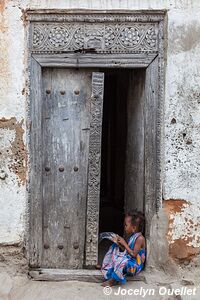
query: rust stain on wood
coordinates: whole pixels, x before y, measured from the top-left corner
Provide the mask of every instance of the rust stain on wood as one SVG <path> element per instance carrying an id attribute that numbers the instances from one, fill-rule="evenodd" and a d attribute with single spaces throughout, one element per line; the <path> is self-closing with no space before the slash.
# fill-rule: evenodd
<path id="1" fill-rule="evenodd" d="M 3 129 L 9 129 L 15 131 L 15 139 L 11 143 L 10 153 L 9 154 L 9 149 L 6 150 L 8 151 L 4 153 L 4 157 L 9 155 L 9 159 L 10 157 L 12 159 L 10 164 L 8 165 L 9 169 L 13 172 L 18 176 L 19 180 L 18 184 L 21 185 L 21 184 L 25 184 L 26 178 L 26 167 L 27 159 L 25 147 L 23 140 L 24 129 L 22 127 L 23 123 L 23 119 L 21 122 L 17 122 L 16 118 L 14 117 L 13 117 L 9 119 L 4 118 L 0 119 L 0 128 Z"/>

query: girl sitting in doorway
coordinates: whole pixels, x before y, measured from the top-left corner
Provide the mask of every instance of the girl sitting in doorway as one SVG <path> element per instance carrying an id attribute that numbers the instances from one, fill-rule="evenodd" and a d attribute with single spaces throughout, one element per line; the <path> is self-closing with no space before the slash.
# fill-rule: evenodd
<path id="1" fill-rule="evenodd" d="M 118 283 L 125 283 L 127 275 L 133 276 L 139 273 L 144 267 L 145 260 L 146 256 L 145 243 L 145 239 L 142 234 L 144 227 L 145 219 L 143 213 L 142 213 L 135 210 L 130 212 L 125 215 L 124 224 L 124 230 L 127 237 L 126 239 L 116 235 L 114 242 L 110 247 L 103 260 L 101 271 L 106 281 L 103 282 L 102 286 L 110 286 L 114 285 Z"/>

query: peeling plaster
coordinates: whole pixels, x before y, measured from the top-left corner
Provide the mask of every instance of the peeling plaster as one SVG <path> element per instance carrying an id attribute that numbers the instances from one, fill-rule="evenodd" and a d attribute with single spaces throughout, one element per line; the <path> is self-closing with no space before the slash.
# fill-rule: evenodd
<path id="1" fill-rule="evenodd" d="M 199 237 L 200 227 L 200 189 L 199 185 L 200 179 L 200 154 L 199 150 L 200 146 L 200 71 L 200 63 L 198 58 L 200 53 L 200 41 L 199 43 L 200 30 L 199 11 L 171 10 L 168 15 L 169 24 L 168 28 L 169 32 L 166 80 L 165 115 L 165 160 L 163 190 L 163 204 L 168 213 L 169 221 L 169 225 L 167 237 L 169 244 L 169 254 L 171 258 L 179 262 L 189 261 L 194 259 L 200 252 L 200 241 Z M 176 211 L 177 205 L 180 205 L 180 210 Z"/>
<path id="2" fill-rule="evenodd" d="M 0 155 L 1 167 L 7 160 L 7 167 L 18 176 L 18 185 L 23 184 L 24 186 L 26 179 L 26 156 L 25 147 L 23 141 L 23 135 L 24 131 L 22 127 L 23 121 L 23 120 L 19 123 L 17 123 L 15 118 L 14 117 L 10 119 L 0 119 L 0 129 L 1 137 L 0 135 L 1 146 L 1 150 L 2 148 Z"/>
<path id="3" fill-rule="evenodd" d="M 169 244 L 169 253 L 172 258 L 181 260 L 190 259 L 196 254 L 200 254 L 200 238 L 199 234 L 200 230 L 200 213 L 199 215 L 200 207 L 185 200 L 170 199 L 163 201 L 165 211 L 167 212 L 169 221 L 168 226 L 168 230 L 167 237 Z"/>
<path id="4" fill-rule="evenodd" d="M 8 89 L 10 85 L 9 84 L 8 78 L 11 76 L 11 71 L 9 67 L 9 57 L 7 49 L 8 49 L 9 45 L 9 39 L 7 35 L 8 30 L 9 26 L 8 21 L 6 17 L 6 15 L 4 11 L 5 9 L 5 0 L 2 0 L 0 4 L 0 75 L 1 79 L 0 86 L 0 96 L 1 94 L 2 89 Z"/>
<path id="5" fill-rule="evenodd" d="M 14 244 L 22 242 L 24 236 L 25 226 L 25 210 L 26 206 L 25 201 L 26 201 L 25 192 L 25 175 L 26 155 L 23 140 L 23 134 L 24 130 L 22 128 L 23 120 L 18 123 L 14 117 L 10 119 L 0 118 L 0 173 L 1 177 L 0 182 L 0 208 L 1 206 L 0 215 L 0 244 Z"/>
<path id="6" fill-rule="evenodd" d="M 1 0 L 0 5 L 0 13 L 2 13 L 3 12 L 5 8 L 6 0 Z"/>

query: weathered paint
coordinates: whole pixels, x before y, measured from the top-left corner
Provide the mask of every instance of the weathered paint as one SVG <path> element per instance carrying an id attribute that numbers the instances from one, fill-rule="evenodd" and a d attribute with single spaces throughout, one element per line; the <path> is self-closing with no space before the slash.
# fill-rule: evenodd
<path id="1" fill-rule="evenodd" d="M 200 85 L 199 62 L 200 44 L 199 40 L 200 30 L 200 24 L 198 20 L 199 11 L 189 10 L 174 11 L 169 12 L 169 28 L 167 65 L 166 82 L 165 117 L 165 150 L 164 189 L 163 198 L 166 199 L 164 206 L 170 207 L 168 240 L 170 245 L 169 249 L 169 253 L 172 258 L 181 260 L 193 258 L 194 254 L 200 253 L 199 224 L 200 213 L 199 182 L 200 177 L 199 154 L 198 150 L 200 146 L 199 132 L 200 124 L 200 106 L 199 108 L 200 95 L 199 91 Z M 176 204 L 182 202 L 180 211 L 176 211 Z M 185 199 L 182 201 L 176 199 Z"/>
<path id="2" fill-rule="evenodd" d="M 199 135 L 200 129 L 200 75 L 199 71 L 200 65 L 199 57 L 200 51 L 200 23 L 199 19 L 200 9 L 200 2 L 196 0 L 168 0 L 159 1 L 147 0 L 143 1 L 139 0 L 116 1 L 108 0 L 83 1 L 73 0 L 64 1 L 48 0 L 16 0 L 10 1 L 2 0 L 0 6 L 1 17 L 0 22 L 0 37 L 4 42 L 0 44 L 0 58 L 1 62 L 0 75 L 0 118 L 10 119 L 15 117 L 15 123 L 14 127 L 6 129 L 6 133 L 1 140 L 3 151 L 8 148 L 9 152 L 4 163 L 7 167 L 12 156 L 13 144 L 16 138 L 17 127 L 21 126 L 20 145 L 26 144 L 26 135 L 25 125 L 26 121 L 27 79 L 27 42 L 26 38 L 27 28 L 23 13 L 27 9 L 109 9 L 131 9 L 135 10 L 146 9 L 167 9 L 168 20 L 166 54 L 166 80 L 165 103 L 165 123 L 163 145 L 163 150 L 165 158 L 163 162 L 163 192 L 164 206 L 169 217 L 169 225 L 167 237 L 171 257 L 180 260 L 188 257 L 192 258 L 194 254 L 198 253 L 200 248 L 200 241 L 198 237 L 200 210 L 200 193 L 199 189 L 200 175 L 200 155 L 199 151 L 200 143 Z M 25 153 L 22 157 L 23 165 L 20 175 L 15 173 L 15 167 L 5 169 L 8 176 L 5 180 L 0 180 L 1 190 L 0 202 L 2 209 L 0 213 L 0 243 L 14 243 L 22 241 L 26 227 L 25 219 L 27 204 L 24 181 L 25 177 Z M 180 258 L 180 247 L 186 250 Z M 162 227 L 162 218 L 159 218 L 158 226 Z"/>
<path id="3" fill-rule="evenodd" d="M 9 244 L 18 243 L 22 241 L 24 230 L 24 218 L 25 196 L 24 192 L 25 186 L 26 173 L 25 171 L 26 157 L 25 148 L 23 140 L 23 135 L 24 131 L 22 128 L 23 119 L 19 124 L 14 117 L 9 119 L 4 118 L 0 119 L 0 150 L 1 148 L 0 157 L 0 189 L 1 193 L 0 202 L 1 207 L 0 216 L 0 240 L 2 244 Z"/>
<path id="4" fill-rule="evenodd" d="M 24 87 L 25 89 L 25 77 L 24 73 L 25 69 L 24 58 L 24 29 L 21 18 L 22 13 L 18 6 L 14 7 L 16 3 L 7 0 L 1 1 L 0 10 L 0 79 L 0 136 L 1 134 L 0 142 L 1 146 L 0 165 L 1 175 L 6 175 L 6 179 L 0 179 L 0 204 L 1 208 L 0 215 L 0 244 L 15 244 L 20 243 L 24 240 L 24 236 L 26 225 L 26 210 L 27 206 L 26 199 L 26 188 L 25 184 L 26 172 L 25 166 L 26 162 L 25 146 L 26 142 L 25 131 L 25 110 L 26 96 L 21 94 Z"/>
<path id="5" fill-rule="evenodd" d="M 171 199 L 169 200 L 164 200 L 164 208 L 167 213 L 168 217 L 169 225 L 169 229 L 167 234 L 167 238 L 170 245 L 169 250 L 169 254 L 173 259 L 177 259 L 182 263 L 185 259 L 189 260 L 192 259 L 194 255 L 200 253 L 200 249 L 199 245 L 200 239 L 199 234 L 200 228 L 199 215 L 195 214 L 195 210 L 199 211 L 200 207 L 196 207 L 190 202 L 179 199 Z"/>
<path id="6" fill-rule="evenodd" d="M 14 172 L 18 177 L 18 185 L 23 184 L 24 186 L 26 179 L 26 163 L 25 146 L 23 140 L 23 135 L 24 131 L 22 127 L 23 121 L 23 120 L 19 123 L 16 122 L 16 118 L 12 117 L 14 118 L 9 119 L 5 119 L 5 118 L 0 119 L 0 131 L 2 135 L 2 140 L 4 144 L 3 146 L 2 144 L 2 151 L 0 154 L 0 160 L 2 165 L 5 164 L 6 158 L 8 157 L 10 162 L 6 165 L 9 169 L 9 171 Z M 13 134 L 14 138 L 10 138 Z"/>

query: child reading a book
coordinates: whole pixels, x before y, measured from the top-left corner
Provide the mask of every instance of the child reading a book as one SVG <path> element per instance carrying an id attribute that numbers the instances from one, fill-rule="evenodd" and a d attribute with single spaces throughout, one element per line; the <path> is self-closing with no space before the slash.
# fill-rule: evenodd
<path id="1" fill-rule="evenodd" d="M 113 239 L 114 243 L 110 247 L 103 260 L 101 271 L 106 281 L 103 282 L 102 286 L 111 286 L 116 284 L 120 282 L 125 284 L 127 275 L 133 276 L 139 273 L 144 267 L 145 259 L 146 255 L 145 244 L 145 239 L 141 232 L 143 232 L 145 219 L 143 213 L 142 213 L 135 210 L 130 212 L 125 215 L 124 224 L 124 229 L 127 239 L 125 239 L 119 236 L 114 234 Z"/>

